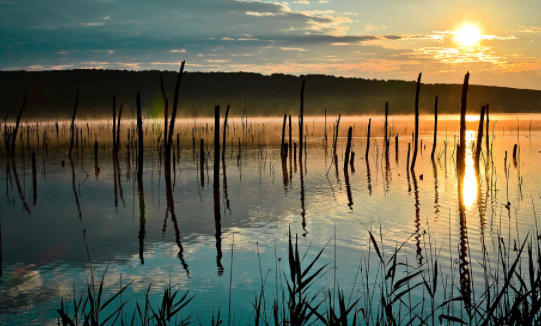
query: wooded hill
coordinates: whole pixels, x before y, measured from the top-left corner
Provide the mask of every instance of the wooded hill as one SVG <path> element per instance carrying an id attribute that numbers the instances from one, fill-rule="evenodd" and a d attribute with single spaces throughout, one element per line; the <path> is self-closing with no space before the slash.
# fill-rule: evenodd
<path id="1" fill-rule="evenodd" d="M 302 78 L 306 78 L 305 101 L 305 116 L 322 115 L 325 108 L 330 115 L 349 115 L 384 114 L 385 102 L 389 102 L 390 115 L 414 114 L 415 81 L 375 80 L 318 75 L 296 76 L 280 74 L 264 75 L 253 73 L 188 72 L 183 75 L 180 93 L 180 104 L 178 116 L 190 118 L 195 111 L 198 117 L 212 116 L 216 103 L 225 106 L 231 104 L 231 116 L 240 116 L 246 104 L 249 116 L 281 116 L 285 113 L 297 117 L 300 105 L 300 91 Z M 141 91 L 143 114 L 148 118 L 163 116 L 163 102 L 160 86 L 160 75 L 164 74 L 164 81 L 171 108 L 177 72 L 162 71 L 93 70 L 29 71 L 0 71 L 0 112 L 2 120 L 7 113 L 9 122 L 15 118 L 23 99 L 24 89 L 28 90 L 27 104 L 22 119 L 61 119 L 71 116 L 75 99 L 76 89 L 80 90 L 77 118 L 109 118 L 112 114 L 112 95 L 116 93 L 117 105 L 125 101 L 125 117 L 129 118 L 134 111 L 136 92 Z M 477 113 L 482 105 L 490 103 L 491 113 L 522 113 L 541 112 L 541 91 L 487 86 L 470 85 L 468 96 L 468 112 Z M 459 113 L 461 84 L 422 84 L 420 92 L 420 113 L 433 113 L 435 95 L 439 96 L 439 113 Z"/>

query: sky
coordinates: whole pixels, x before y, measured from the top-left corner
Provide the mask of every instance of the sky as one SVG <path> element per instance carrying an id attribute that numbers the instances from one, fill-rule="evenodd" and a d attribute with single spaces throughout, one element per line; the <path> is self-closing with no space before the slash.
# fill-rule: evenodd
<path id="1" fill-rule="evenodd" d="M 297 75 L 318 74 L 375 79 L 415 80 L 421 71 L 424 83 L 461 83 L 467 70 L 471 73 L 470 83 L 532 89 L 541 89 L 541 0 L 469 0 L 465 1 L 419 0 L 307 0 L 287 1 L 183 0 L 0 0 L 0 70 L 47 70 L 83 68 L 145 70 L 178 70 L 182 60 L 186 61 L 186 71 L 245 71 L 265 74 L 280 73 Z"/>

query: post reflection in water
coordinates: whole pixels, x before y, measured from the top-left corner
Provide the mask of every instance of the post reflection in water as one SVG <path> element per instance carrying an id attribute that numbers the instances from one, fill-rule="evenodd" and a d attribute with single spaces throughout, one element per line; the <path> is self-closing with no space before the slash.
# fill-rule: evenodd
<path id="1" fill-rule="evenodd" d="M 466 309 L 470 309 L 471 303 L 467 300 L 470 298 L 471 290 L 470 273 L 468 257 L 468 247 L 467 228 L 466 211 L 470 209 L 472 205 L 476 202 L 478 194 L 477 179 L 478 175 L 475 170 L 471 146 L 466 146 L 466 149 L 464 157 L 465 162 L 459 162 L 458 176 L 459 210 L 460 237 L 459 250 L 459 258 L 460 290 L 462 297 L 466 299 L 465 301 Z"/>
<path id="2" fill-rule="evenodd" d="M 283 186 L 286 193 L 288 192 L 289 178 L 289 176 L 287 164 L 287 159 L 286 155 L 283 155 L 281 159 L 282 166 L 283 182 Z"/>
<path id="3" fill-rule="evenodd" d="M 303 163 L 302 159 L 299 160 L 300 168 L 300 172 L 301 192 L 301 210 L 302 222 L 301 224 L 304 232 L 303 235 L 305 238 L 307 233 L 306 226 L 306 218 L 305 199 L 305 195 L 304 176 Z"/>
<path id="4" fill-rule="evenodd" d="M 353 210 L 353 208 L 352 206 L 354 205 L 352 197 L 352 194 L 350 182 L 348 168 L 344 169 L 344 177 L 346 189 L 346 191 L 348 199 L 348 207 L 351 209 L 349 210 Z"/>
<path id="5" fill-rule="evenodd" d="M 222 233 L 221 226 L 221 215 L 220 200 L 220 196 L 219 185 L 215 183 L 214 190 L 214 210 L 215 228 L 216 250 L 217 251 L 216 262 L 218 269 L 218 276 L 223 276 L 224 268 L 221 262 L 222 256 L 222 241 L 221 237 Z"/>
<path id="6" fill-rule="evenodd" d="M 139 231 L 138 235 L 139 243 L 139 255 L 140 261 L 143 266 L 144 262 L 144 240 L 146 235 L 145 224 L 146 224 L 145 211 L 144 189 L 141 177 L 138 181 L 138 185 L 139 207 L 140 212 Z"/>
<path id="7" fill-rule="evenodd" d="M 179 259 L 188 276 L 190 275 L 187 264 L 184 259 L 184 250 L 182 244 L 180 240 L 180 234 L 177 217 L 175 211 L 172 182 L 171 181 L 171 172 L 166 170 L 165 176 L 166 188 L 166 200 L 167 206 L 165 219 L 164 224 L 162 231 L 164 233 L 166 232 L 167 224 L 168 213 L 170 213 L 175 233 L 175 241 L 179 249 L 178 256 Z"/>
<path id="8" fill-rule="evenodd" d="M 435 217 L 439 217 L 440 207 L 439 200 L 439 196 L 438 175 L 438 171 L 437 166 L 435 162 L 435 160 L 432 160 L 433 171 L 434 181 L 434 193 L 435 197 L 434 201 Z"/>
<path id="9" fill-rule="evenodd" d="M 12 159 L 11 161 L 13 168 L 13 174 L 15 178 L 16 183 L 19 195 L 20 198 L 23 204 L 23 208 L 30 214 L 31 214 L 30 208 L 29 207 L 24 196 L 19 177 L 17 171 L 17 165 L 15 159 Z M 10 168 L 10 165 L 8 162 L 8 172 Z"/>
<path id="10" fill-rule="evenodd" d="M 73 159 L 70 158 L 70 163 L 72 175 L 72 187 L 74 194 L 78 212 L 78 215 L 81 222 L 82 220 L 82 216 L 81 209 L 77 192 L 75 184 L 75 171 Z"/>
<path id="11" fill-rule="evenodd" d="M 367 185 L 370 197 L 371 195 L 372 197 L 372 191 L 371 178 L 370 169 L 369 160 L 367 156 L 365 160 L 366 165 L 367 175 Z"/>
<path id="12" fill-rule="evenodd" d="M 228 195 L 227 179 L 227 175 L 226 168 L 225 160 L 223 157 L 222 161 L 223 177 L 223 185 L 225 201 L 227 210 L 228 210 L 231 212 L 229 196 Z"/>
<path id="13" fill-rule="evenodd" d="M 420 209 L 419 193 L 416 175 L 414 169 L 412 169 L 411 172 L 413 183 L 414 188 L 415 204 L 415 228 L 416 228 L 415 232 L 417 235 L 415 236 L 416 242 L 416 252 L 419 265 L 423 265 L 423 260 L 421 242 L 421 236 Z"/>

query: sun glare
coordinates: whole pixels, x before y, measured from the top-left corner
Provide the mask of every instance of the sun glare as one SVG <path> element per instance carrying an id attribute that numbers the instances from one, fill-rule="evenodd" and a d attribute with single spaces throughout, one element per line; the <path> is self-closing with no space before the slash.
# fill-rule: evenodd
<path id="1" fill-rule="evenodd" d="M 466 46 L 471 46 L 476 45 L 481 38 L 481 36 L 479 30 L 476 26 L 470 25 L 465 25 L 457 31 L 455 33 L 453 40 L 461 45 Z"/>

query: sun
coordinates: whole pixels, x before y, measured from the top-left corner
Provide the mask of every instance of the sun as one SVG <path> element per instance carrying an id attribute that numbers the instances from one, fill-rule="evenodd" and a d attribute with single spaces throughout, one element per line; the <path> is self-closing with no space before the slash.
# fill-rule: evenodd
<path id="1" fill-rule="evenodd" d="M 455 35 L 453 39 L 453 40 L 461 45 L 466 46 L 472 46 L 477 44 L 480 39 L 481 41 L 481 36 L 479 30 L 476 26 L 470 25 L 466 25 L 464 26 L 454 33 Z"/>

